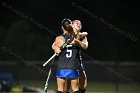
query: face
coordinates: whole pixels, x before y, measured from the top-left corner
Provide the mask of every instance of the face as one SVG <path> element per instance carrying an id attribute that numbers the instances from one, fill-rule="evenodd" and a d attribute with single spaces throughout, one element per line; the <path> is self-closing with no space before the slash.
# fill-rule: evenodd
<path id="1" fill-rule="evenodd" d="M 82 25 L 80 21 L 78 20 L 74 20 L 72 23 L 73 27 L 76 28 L 77 31 L 80 31 L 82 27 Z"/>

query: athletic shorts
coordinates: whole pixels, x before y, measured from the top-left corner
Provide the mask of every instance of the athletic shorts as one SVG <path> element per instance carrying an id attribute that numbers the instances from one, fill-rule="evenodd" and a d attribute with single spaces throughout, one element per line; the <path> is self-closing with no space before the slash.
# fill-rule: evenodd
<path id="1" fill-rule="evenodd" d="M 58 71 L 57 69 L 56 76 L 56 77 L 67 78 L 78 78 L 79 76 L 79 70 L 69 69 L 59 69 Z"/>

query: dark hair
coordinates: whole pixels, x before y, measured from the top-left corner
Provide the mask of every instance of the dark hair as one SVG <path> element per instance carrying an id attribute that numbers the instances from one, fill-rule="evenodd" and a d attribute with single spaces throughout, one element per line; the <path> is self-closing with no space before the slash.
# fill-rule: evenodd
<path id="1" fill-rule="evenodd" d="M 68 25 L 72 23 L 70 19 L 66 18 L 62 20 L 64 21 L 61 22 L 62 27 L 66 30 L 67 30 Z"/>

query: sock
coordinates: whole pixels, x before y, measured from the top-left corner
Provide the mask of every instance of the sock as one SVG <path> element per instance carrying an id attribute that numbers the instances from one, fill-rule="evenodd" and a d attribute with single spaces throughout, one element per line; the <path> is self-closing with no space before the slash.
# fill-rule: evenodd
<path id="1" fill-rule="evenodd" d="M 55 92 L 58 93 L 63 93 L 65 92 L 59 91 Z"/>
<path id="2" fill-rule="evenodd" d="M 79 87 L 79 91 L 82 93 L 85 93 L 86 89 L 80 89 Z"/>
<path id="3" fill-rule="evenodd" d="M 81 93 L 79 89 L 78 91 L 74 91 L 73 93 Z"/>

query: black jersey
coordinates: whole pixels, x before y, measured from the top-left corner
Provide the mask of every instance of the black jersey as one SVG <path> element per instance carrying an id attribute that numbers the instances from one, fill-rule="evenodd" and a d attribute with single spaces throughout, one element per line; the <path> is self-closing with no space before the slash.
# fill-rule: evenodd
<path id="1" fill-rule="evenodd" d="M 68 45 L 63 49 L 59 55 L 58 61 L 57 64 L 57 68 L 60 69 L 79 69 L 80 65 L 80 51 L 79 53 L 80 49 L 79 45 L 75 44 L 70 44 Z"/>

